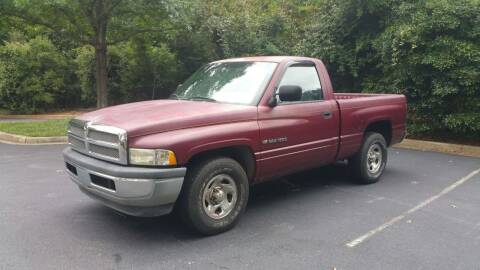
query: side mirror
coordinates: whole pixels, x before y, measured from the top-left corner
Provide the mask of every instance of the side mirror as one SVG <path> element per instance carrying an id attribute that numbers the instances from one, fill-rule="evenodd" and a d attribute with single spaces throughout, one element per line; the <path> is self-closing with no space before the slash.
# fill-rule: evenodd
<path id="1" fill-rule="evenodd" d="M 279 92 L 278 94 L 281 101 L 285 101 L 289 102 L 296 101 L 300 101 L 302 97 L 302 89 L 300 86 L 294 85 L 285 85 L 280 87 Z"/>

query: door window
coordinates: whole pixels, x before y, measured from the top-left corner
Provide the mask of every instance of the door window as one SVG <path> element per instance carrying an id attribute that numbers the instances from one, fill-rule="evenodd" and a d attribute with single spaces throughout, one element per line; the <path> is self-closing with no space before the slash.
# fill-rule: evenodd
<path id="1" fill-rule="evenodd" d="M 320 81 L 315 66 L 293 65 L 287 68 L 279 85 L 278 89 L 284 85 L 294 85 L 302 87 L 302 96 L 301 101 L 310 101 L 323 100 L 323 93 L 321 87 Z M 283 103 L 289 103 L 287 102 L 282 102 L 279 100 L 276 101 Z"/>

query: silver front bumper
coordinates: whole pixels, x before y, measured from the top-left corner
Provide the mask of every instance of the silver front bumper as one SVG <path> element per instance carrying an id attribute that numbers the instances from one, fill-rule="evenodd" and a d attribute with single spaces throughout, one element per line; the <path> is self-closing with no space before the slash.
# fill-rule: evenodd
<path id="1" fill-rule="evenodd" d="M 68 147 L 63 152 L 64 158 L 69 176 L 79 187 L 82 191 L 91 197 L 100 201 L 109 207 L 129 215 L 138 216 L 157 216 L 167 214 L 171 211 L 181 189 L 186 171 L 186 168 L 151 168 L 133 167 L 118 165 L 92 158 L 77 152 Z"/>

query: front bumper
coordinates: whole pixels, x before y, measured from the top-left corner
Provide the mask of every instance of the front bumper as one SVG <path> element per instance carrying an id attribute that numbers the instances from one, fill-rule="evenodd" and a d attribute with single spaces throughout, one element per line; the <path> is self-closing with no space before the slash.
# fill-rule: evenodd
<path id="1" fill-rule="evenodd" d="M 63 152 L 64 159 L 67 167 L 67 171 L 71 179 L 79 186 L 80 190 L 109 207 L 129 215 L 149 217 L 162 215 L 170 213 L 181 189 L 186 171 L 186 168 L 149 168 L 122 166 L 99 160 L 79 153 L 68 147 Z"/>

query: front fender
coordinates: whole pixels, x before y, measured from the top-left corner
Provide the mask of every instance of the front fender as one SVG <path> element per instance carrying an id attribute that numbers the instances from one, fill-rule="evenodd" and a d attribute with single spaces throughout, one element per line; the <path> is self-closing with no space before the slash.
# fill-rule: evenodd
<path id="1" fill-rule="evenodd" d="M 152 148 L 172 150 L 176 156 L 178 165 L 184 165 L 189 161 L 191 157 L 199 153 L 232 146 L 246 146 L 250 148 L 253 153 L 260 151 L 258 124 L 256 120 L 254 121 L 248 121 L 236 122 L 183 129 L 131 138 L 129 138 L 129 147 L 154 149 Z"/>

